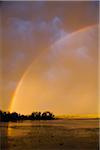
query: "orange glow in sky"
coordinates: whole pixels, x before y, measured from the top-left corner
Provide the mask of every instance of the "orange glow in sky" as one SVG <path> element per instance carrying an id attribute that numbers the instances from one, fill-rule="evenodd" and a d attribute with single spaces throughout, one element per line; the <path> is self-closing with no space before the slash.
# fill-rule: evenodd
<path id="1" fill-rule="evenodd" d="M 42 111 L 49 110 L 53 112 L 58 115 L 69 114 L 98 114 L 98 46 L 98 2 L 87 1 L 71 2 L 66 1 L 60 2 L 50 2 L 42 1 L 38 2 L 34 1 L 35 2 L 2 2 L 0 6 L 0 13 L 1 17 L 0 28 L 0 38 L 2 42 L 0 45 L 2 47 L 0 65 L 1 68 L 0 73 L 0 96 L 1 98 L 0 109 L 7 110 L 15 111 L 26 114 L 30 113 L 33 111 Z"/>

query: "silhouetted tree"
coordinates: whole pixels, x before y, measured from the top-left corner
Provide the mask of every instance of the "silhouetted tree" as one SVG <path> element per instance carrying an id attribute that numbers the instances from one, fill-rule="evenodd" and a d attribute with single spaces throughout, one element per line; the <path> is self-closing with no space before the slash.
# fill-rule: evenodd
<path id="1" fill-rule="evenodd" d="M 42 114 L 42 119 L 46 120 L 50 120 L 55 118 L 54 117 L 53 113 L 52 113 L 48 111 L 47 111 L 43 113 Z"/>
<path id="2" fill-rule="evenodd" d="M 11 112 L 6 112 L 0 111 L 0 122 L 6 122 L 13 121 L 28 120 L 50 120 L 55 119 L 54 115 L 52 115 L 54 114 L 48 111 L 42 113 L 40 112 L 34 112 L 30 115 L 29 116 L 25 115 L 22 115 L 15 112 L 9 113 Z"/>

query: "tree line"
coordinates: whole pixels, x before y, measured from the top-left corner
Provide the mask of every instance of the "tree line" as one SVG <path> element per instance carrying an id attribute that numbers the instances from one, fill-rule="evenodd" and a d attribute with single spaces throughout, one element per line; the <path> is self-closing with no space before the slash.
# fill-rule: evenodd
<path id="1" fill-rule="evenodd" d="M 15 112 L 11 112 L 13 113 L 2 111 L 0 109 L 0 122 L 6 122 L 13 121 L 13 122 L 25 120 L 51 120 L 55 119 L 55 115 L 52 113 L 48 111 L 42 112 L 44 113 L 40 112 L 33 112 L 29 115 L 25 115 L 19 114 Z"/>

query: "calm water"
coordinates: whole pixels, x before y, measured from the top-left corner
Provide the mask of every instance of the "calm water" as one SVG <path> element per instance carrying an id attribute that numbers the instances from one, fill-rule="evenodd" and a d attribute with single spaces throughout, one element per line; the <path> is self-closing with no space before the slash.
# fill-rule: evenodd
<path id="1" fill-rule="evenodd" d="M 52 150 L 99 150 L 98 144 L 99 136 L 98 124 L 98 120 L 92 120 L 94 119 L 88 120 L 71 120 L 63 119 L 61 120 L 39 121 L 27 121 L 16 123 L 8 123 L 10 124 L 4 123 L 0 123 L 1 141 L 2 149 L 5 150 Z"/>

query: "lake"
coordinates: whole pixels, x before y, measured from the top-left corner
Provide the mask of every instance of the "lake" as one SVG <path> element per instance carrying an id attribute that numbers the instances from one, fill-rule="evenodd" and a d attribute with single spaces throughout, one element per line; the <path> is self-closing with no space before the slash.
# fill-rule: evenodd
<path id="1" fill-rule="evenodd" d="M 59 119 L 59 120 L 39 121 L 30 121 L 16 122 L 12 122 L 8 124 L 6 123 L 0 123 L 0 141 L 1 149 L 6 150 L 99 150 L 99 128 L 98 130 L 99 125 L 99 121 L 96 119 Z"/>

